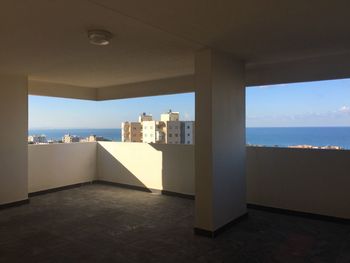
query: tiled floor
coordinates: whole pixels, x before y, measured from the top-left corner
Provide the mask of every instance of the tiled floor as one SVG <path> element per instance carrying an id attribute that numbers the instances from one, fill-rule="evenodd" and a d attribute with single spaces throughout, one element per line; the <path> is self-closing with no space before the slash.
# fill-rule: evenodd
<path id="1" fill-rule="evenodd" d="M 30 204 L 0 211 L 0 262 L 65 262 L 225 262 L 329 262 L 333 263 L 350 262 L 350 225 L 340 224 L 320 221 L 253 210 L 249 210 L 249 217 L 214 239 L 193 235 L 194 201 L 175 197 L 164 196 L 110 186 L 98 185 L 90 185 L 69 190 L 33 197 Z"/>

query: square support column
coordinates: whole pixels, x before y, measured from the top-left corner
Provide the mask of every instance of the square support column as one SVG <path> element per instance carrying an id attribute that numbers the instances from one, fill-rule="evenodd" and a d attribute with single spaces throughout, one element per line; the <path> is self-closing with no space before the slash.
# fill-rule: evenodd
<path id="1" fill-rule="evenodd" d="M 214 236 L 225 227 L 246 214 L 246 191 L 245 162 L 246 154 L 245 131 L 245 92 L 244 63 L 233 58 L 230 54 L 214 51 L 210 49 L 206 49 L 197 52 L 195 59 L 196 125 L 195 168 L 195 190 L 196 194 L 195 207 L 195 233 L 210 236 Z"/>
<path id="2" fill-rule="evenodd" d="M 23 76 L 0 75 L 0 121 L 1 125 L 0 134 L 1 141 L 0 152 L 0 208 L 12 205 L 15 205 L 27 202 L 28 198 L 28 171 L 27 166 L 28 160 L 28 148 L 27 144 L 28 128 L 28 104 L 27 81 L 27 77 Z"/>

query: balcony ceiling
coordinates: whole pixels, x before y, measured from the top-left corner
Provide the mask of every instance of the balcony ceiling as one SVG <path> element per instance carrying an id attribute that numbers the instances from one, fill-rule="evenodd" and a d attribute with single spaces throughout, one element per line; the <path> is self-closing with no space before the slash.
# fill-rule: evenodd
<path id="1" fill-rule="evenodd" d="M 30 79 L 88 87 L 101 87 L 192 74 L 194 70 L 194 52 L 198 49 L 208 46 L 231 53 L 238 58 L 246 61 L 248 65 L 280 62 L 313 57 L 350 54 L 350 18 L 349 14 L 350 2 L 338 0 L 334 1 L 300 1 L 222 0 L 197 1 L 181 0 L 127 0 L 38 0 L 34 1 L 20 0 L 2 0 L 0 12 L 0 72 L 22 74 L 28 74 Z M 88 42 L 86 31 L 93 28 L 109 29 L 115 36 L 111 44 L 105 47 L 93 46 Z"/>

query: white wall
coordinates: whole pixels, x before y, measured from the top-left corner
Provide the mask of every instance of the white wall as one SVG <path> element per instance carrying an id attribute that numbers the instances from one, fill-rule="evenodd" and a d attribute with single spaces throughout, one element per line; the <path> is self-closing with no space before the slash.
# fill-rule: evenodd
<path id="1" fill-rule="evenodd" d="M 246 189 L 245 166 L 246 151 L 245 142 L 245 80 L 243 63 L 226 53 L 217 52 L 210 49 L 204 49 L 196 53 L 195 60 L 196 110 L 196 126 L 195 133 L 196 143 L 195 160 L 196 186 L 195 227 L 201 229 L 212 231 L 216 230 L 246 213 Z"/>
<path id="2" fill-rule="evenodd" d="M 4 204 L 24 200 L 28 198 L 27 185 L 27 129 L 28 125 L 27 88 L 27 78 L 23 76 L 12 76 L 0 75 L 0 136 L 1 140 L 0 149 L 0 204 Z"/>
<path id="3" fill-rule="evenodd" d="M 293 149 L 281 148 L 247 147 L 247 203 L 318 214 L 346 218 L 350 218 L 350 193 L 349 189 L 350 183 L 350 151 Z M 151 145 L 140 143 L 121 143 L 101 142 L 98 148 L 98 179 L 102 180 L 171 191 L 188 194 L 194 194 L 194 145 Z M 163 175 L 161 175 L 161 163 L 163 163 Z"/>
<path id="4" fill-rule="evenodd" d="M 163 175 L 162 180 L 163 190 L 191 195 L 195 195 L 195 180 L 194 173 L 195 175 L 194 158 L 194 145 L 175 145 L 161 144 L 157 144 L 152 146 L 162 152 L 162 163 Z"/>
<path id="5" fill-rule="evenodd" d="M 186 194 L 194 194 L 194 147 L 189 145 L 167 145 L 139 143 L 99 142 L 97 154 L 98 168 L 97 179 L 107 181 L 137 186 Z"/>
<path id="6" fill-rule="evenodd" d="M 350 218 L 350 151 L 293 149 L 283 148 L 247 147 L 247 185 L 248 193 L 247 198 L 249 203 L 272 207 L 344 218 Z"/>
<path id="7" fill-rule="evenodd" d="M 92 143 L 78 143 L 58 144 L 36 145 L 28 145 L 28 158 L 29 162 L 28 167 L 28 175 L 29 193 L 55 188 L 80 183 L 93 181 L 95 179 L 97 166 L 96 161 L 96 157 L 97 143 L 90 142 Z"/>
<path id="8" fill-rule="evenodd" d="M 187 194 L 194 194 L 194 145 L 153 145 L 137 143 L 100 142 L 96 143 L 83 143 L 40 145 L 29 145 L 29 191 L 33 192 L 78 183 L 91 181 L 95 179 Z M 281 148 L 247 147 L 247 202 L 260 205 L 345 218 L 350 218 L 350 188 L 350 151 L 290 149 Z"/>

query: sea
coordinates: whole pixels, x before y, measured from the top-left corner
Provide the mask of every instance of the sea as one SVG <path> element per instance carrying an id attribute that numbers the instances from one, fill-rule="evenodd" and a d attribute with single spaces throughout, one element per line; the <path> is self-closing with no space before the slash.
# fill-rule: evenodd
<path id="1" fill-rule="evenodd" d="M 345 149 L 350 149 L 350 127 L 301 127 L 297 128 L 293 127 L 283 128 L 246 128 L 246 143 L 250 145 L 285 147 L 296 145 L 328 146 L 339 146 Z M 97 135 L 113 141 L 121 141 L 121 129 L 30 129 L 28 133 L 30 135 L 46 135 L 48 140 L 59 140 L 66 134 L 76 135 L 83 138 L 92 135 Z"/>

